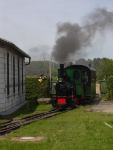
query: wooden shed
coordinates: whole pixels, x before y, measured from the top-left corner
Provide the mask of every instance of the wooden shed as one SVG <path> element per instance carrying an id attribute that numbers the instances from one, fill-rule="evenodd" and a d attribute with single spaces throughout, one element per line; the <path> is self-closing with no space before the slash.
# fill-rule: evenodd
<path id="1" fill-rule="evenodd" d="M 30 62 L 30 56 L 20 49 L 14 44 L 8 41 L 4 40 L 0 38 L 0 114 L 9 114 L 13 112 L 23 105 L 25 102 L 25 64 L 25 58 L 29 59 L 28 60 L 28 65 Z"/>

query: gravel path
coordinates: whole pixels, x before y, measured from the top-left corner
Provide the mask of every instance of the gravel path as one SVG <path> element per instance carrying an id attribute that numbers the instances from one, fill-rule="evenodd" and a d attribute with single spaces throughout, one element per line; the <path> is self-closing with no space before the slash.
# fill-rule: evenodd
<path id="1" fill-rule="evenodd" d="M 101 101 L 97 104 L 91 105 L 91 108 L 90 106 L 89 111 L 103 112 L 112 113 L 113 115 L 113 102 L 107 101 L 109 102 L 101 102 Z"/>

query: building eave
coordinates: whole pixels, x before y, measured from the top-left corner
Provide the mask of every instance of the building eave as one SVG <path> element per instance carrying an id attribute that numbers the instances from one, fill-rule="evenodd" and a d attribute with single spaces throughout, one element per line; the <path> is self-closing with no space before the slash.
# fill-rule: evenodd
<path id="1" fill-rule="evenodd" d="M 0 47 L 11 49 L 18 52 L 19 53 L 25 57 L 31 59 L 31 57 L 26 53 L 18 47 L 13 43 L 9 41 L 5 40 L 1 38 L 0 39 Z"/>

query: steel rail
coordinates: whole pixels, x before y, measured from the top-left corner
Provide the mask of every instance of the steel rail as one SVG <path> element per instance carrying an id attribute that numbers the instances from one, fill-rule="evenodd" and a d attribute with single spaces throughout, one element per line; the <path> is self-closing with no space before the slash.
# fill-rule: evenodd
<path id="1" fill-rule="evenodd" d="M 32 122 L 48 118 L 56 115 L 62 112 L 54 110 L 53 110 L 51 111 L 42 113 L 33 115 L 32 116 L 28 116 L 20 119 L 16 121 L 13 121 L 9 123 L 5 124 L 2 126 L 0 126 L 0 135 L 4 135 L 11 132 L 11 131 L 16 130 L 16 129 L 21 127 L 22 126 L 32 123 Z"/>

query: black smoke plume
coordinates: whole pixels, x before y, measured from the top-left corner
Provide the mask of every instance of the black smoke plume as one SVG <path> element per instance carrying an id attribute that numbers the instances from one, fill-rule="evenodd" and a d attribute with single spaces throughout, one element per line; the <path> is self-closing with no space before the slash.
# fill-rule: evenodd
<path id="1" fill-rule="evenodd" d="M 77 23 L 72 24 L 68 22 L 64 23 L 58 25 L 57 31 L 58 37 L 55 44 L 54 49 L 52 53 L 52 55 L 56 61 L 60 62 L 64 62 L 71 56 L 75 54 L 80 51 L 82 54 L 83 49 L 91 45 L 92 41 L 95 36 L 97 32 L 101 32 L 100 33 L 108 29 L 113 29 L 113 12 L 111 12 L 103 8 L 98 8 L 100 9 L 97 9 L 89 15 L 86 18 L 86 20 L 82 26 Z"/>

